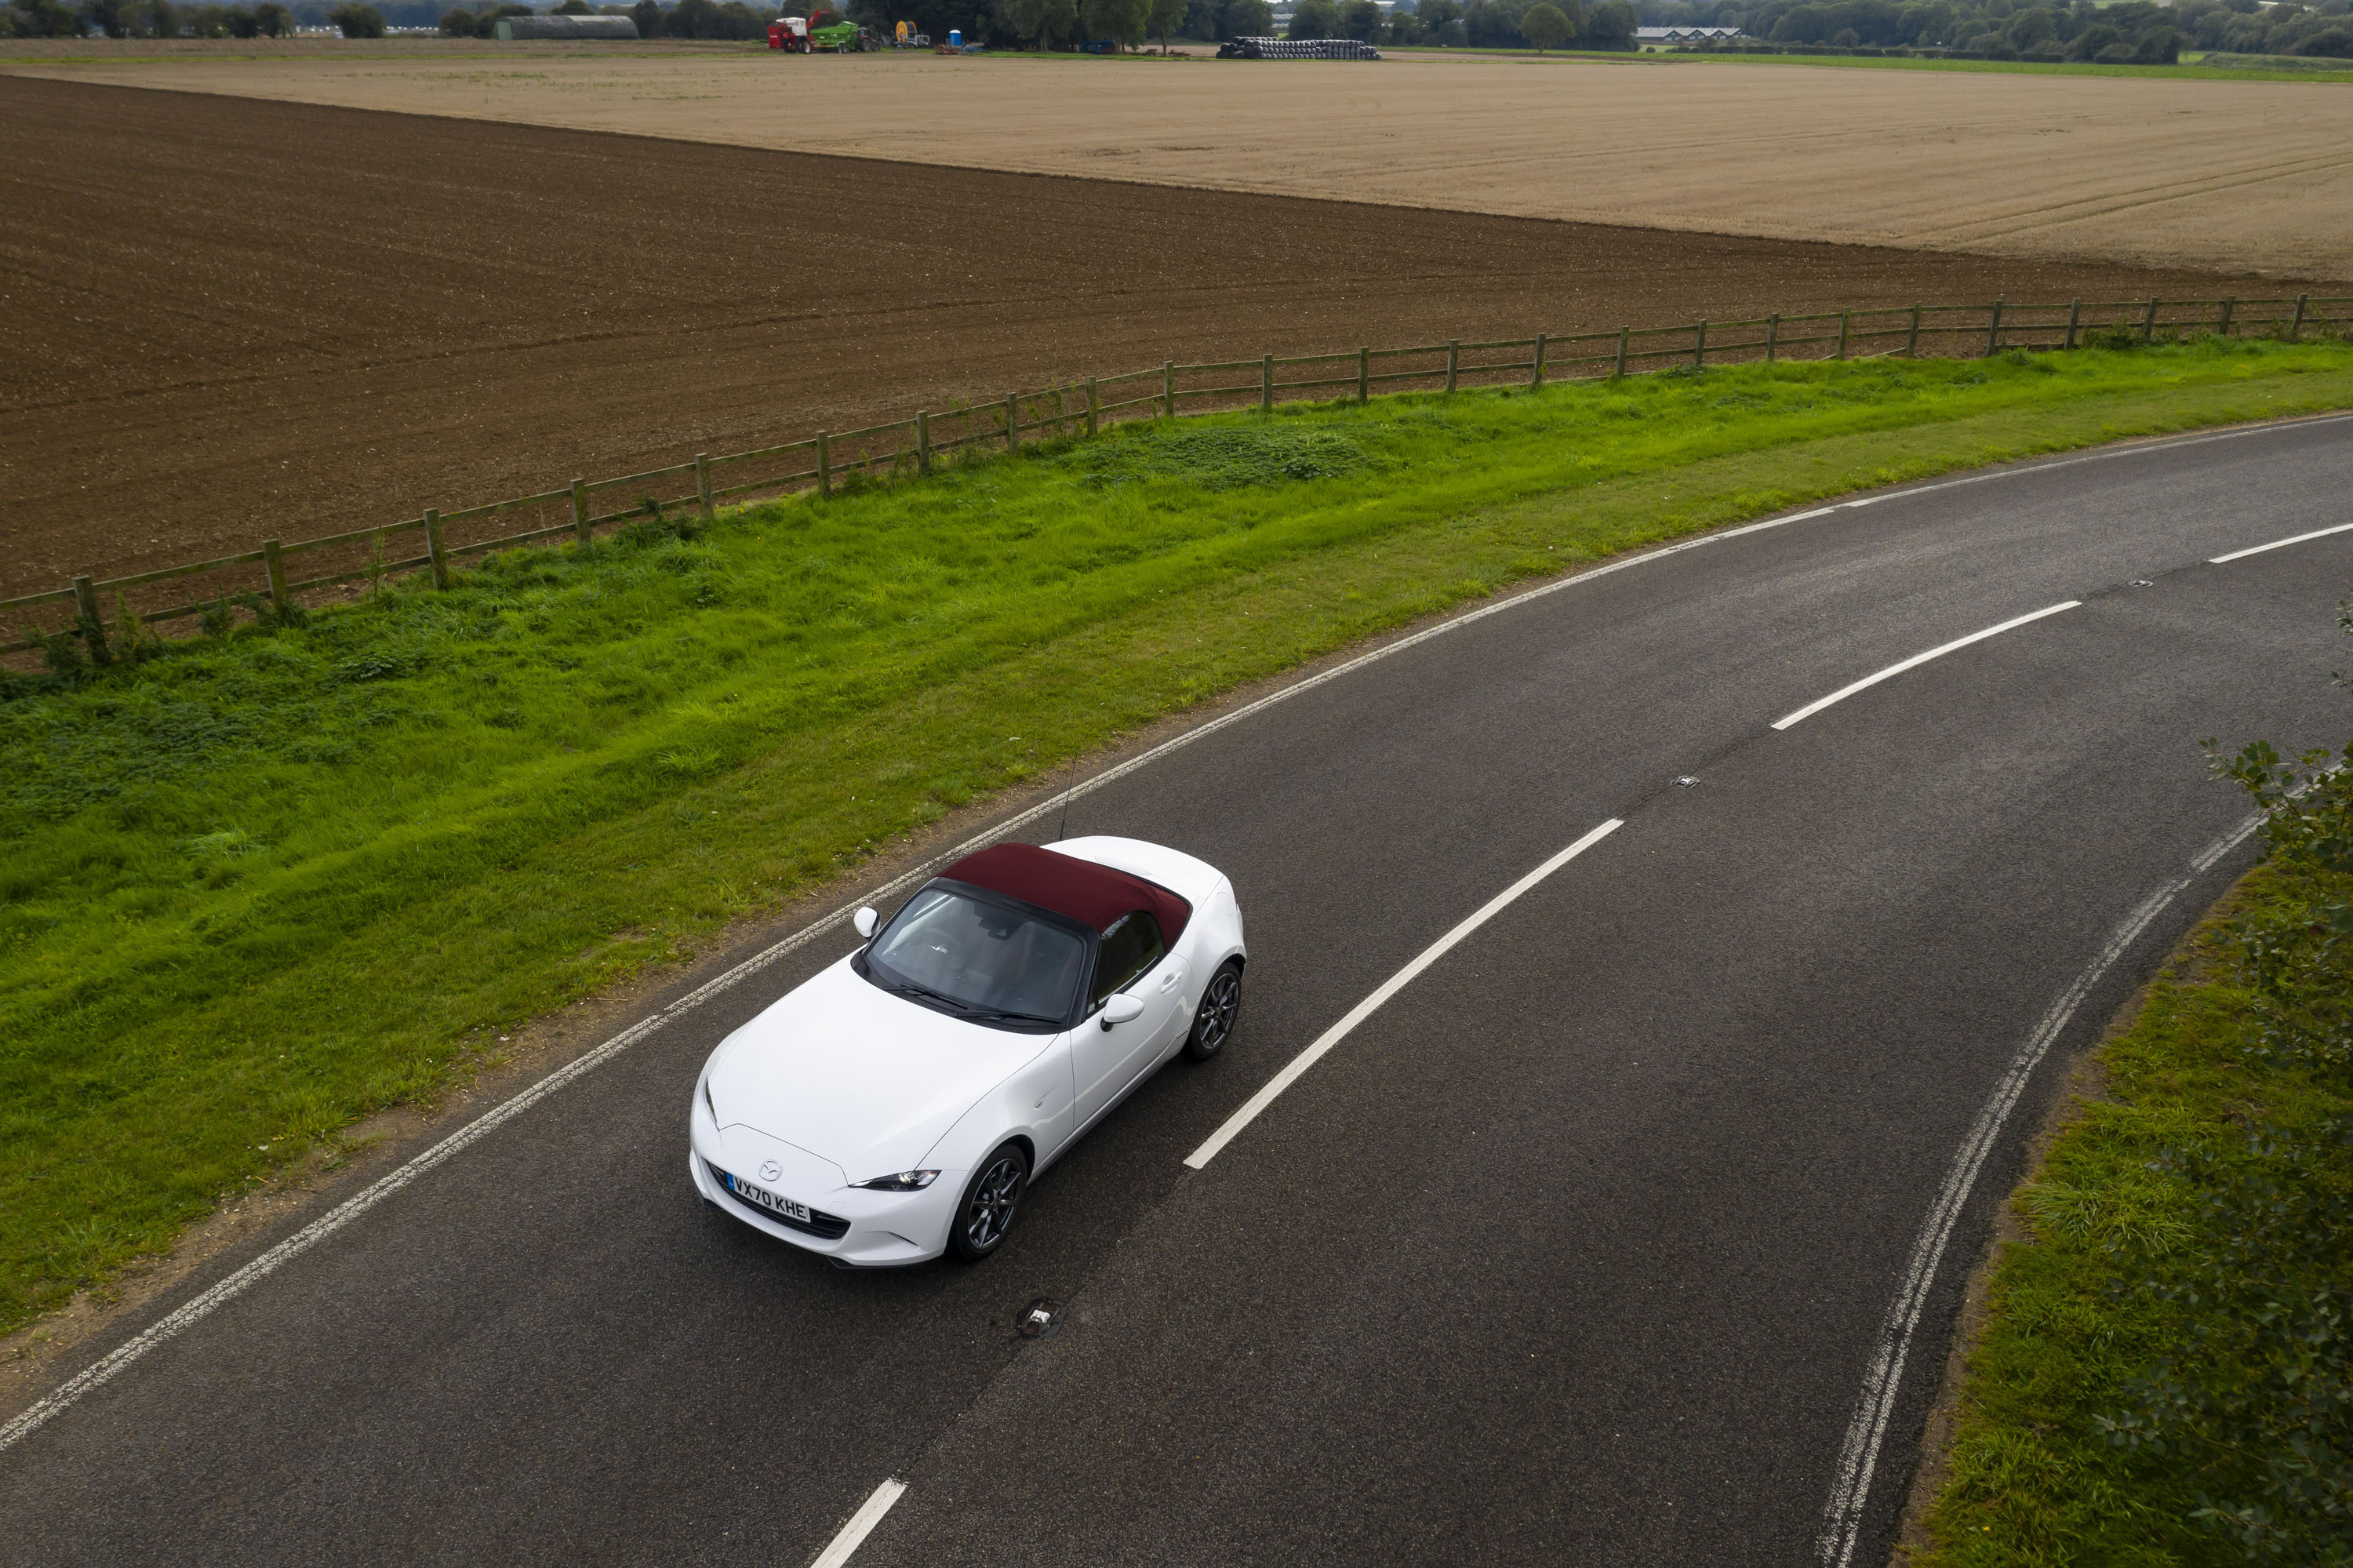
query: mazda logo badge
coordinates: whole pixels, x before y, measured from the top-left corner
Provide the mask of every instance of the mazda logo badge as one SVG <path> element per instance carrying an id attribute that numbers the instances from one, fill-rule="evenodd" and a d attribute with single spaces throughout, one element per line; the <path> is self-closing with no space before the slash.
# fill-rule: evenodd
<path id="1" fill-rule="evenodd" d="M 774 1160 L 764 1161 L 759 1170 L 759 1174 L 763 1181 L 776 1181 L 781 1176 L 781 1165 Z"/>

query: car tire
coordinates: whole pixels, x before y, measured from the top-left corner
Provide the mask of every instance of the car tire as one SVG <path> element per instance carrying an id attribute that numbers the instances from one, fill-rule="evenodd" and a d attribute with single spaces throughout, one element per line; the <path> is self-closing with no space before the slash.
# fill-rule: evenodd
<path id="1" fill-rule="evenodd" d="M 1018 1202 L 1025 1192 L 1029 1173 L 1029 1160 L 1018 1143 L 1008 1141 L 982 1161 L 960 1200 L 950 1229 L 948 1250 L 959 1262 L 976 1263 L 999 1249 L 1016 1217 Z"/>
<path id="2" fill-rule="evenodd" d="M 1183 1051 L 1193 1061 L 1207 1061 L 1218 1055 L 1231 1037 L 1239 1019 L 1242 969 L 1240 961 L 1229 959 L 1215 972 L 1204 991 Z"/>

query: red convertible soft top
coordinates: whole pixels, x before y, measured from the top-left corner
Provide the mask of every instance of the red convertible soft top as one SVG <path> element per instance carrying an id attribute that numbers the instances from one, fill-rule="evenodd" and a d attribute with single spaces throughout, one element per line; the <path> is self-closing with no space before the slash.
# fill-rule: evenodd
<path id="1" fill-rule="evenodd" d="M 1099 933 L 1133 910 L 1151 912 L 1166 943 L 1172 948 L 1190 916 L 1190 903 L 1166 888 L 1101 863 L 1030 844 L 1003 843 L 960 859 L 939 873 L 940 877 L 997 892 L 1082 922 Z"/>

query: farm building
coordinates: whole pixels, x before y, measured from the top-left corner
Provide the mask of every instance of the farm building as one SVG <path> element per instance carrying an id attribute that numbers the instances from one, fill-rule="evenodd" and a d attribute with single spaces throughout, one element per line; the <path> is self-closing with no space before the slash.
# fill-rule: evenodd
<path id="1" fill-rule="evenodd" d="M 1729 26 L 1689 26 L 1639 27 L 1635 29 L 1634 37 L 1638 48 L 1666 47 L 1683 44 L 1724 41 L 1746 37 L 1740 28 Z"/>

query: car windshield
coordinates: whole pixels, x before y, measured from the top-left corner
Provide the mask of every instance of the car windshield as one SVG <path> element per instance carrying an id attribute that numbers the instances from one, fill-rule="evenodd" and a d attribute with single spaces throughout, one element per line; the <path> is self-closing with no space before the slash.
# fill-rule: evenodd
<path id="1" fill-rule="evenodd" d="M 1012 906 L 942 887 L 929 887 L 917 894 L 874 938 L 866 957 L 873 979 L 889 990 L 913 990 L 927 999 L 991 1020 L 1058 1024 L 1067 1016 L 1083 972 L 1087 944 L 1079 934 Z"/>

